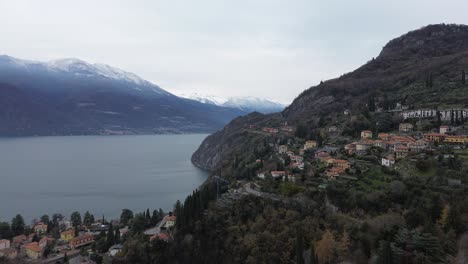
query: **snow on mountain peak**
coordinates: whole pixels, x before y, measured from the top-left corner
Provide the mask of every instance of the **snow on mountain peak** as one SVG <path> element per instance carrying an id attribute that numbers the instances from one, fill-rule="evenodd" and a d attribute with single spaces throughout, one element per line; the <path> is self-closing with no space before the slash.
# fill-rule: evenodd
<path id="1" fill-rule="evenodd" d="M 57 71 L 63 71 L 72 73 L 76 74 L 87 75 L 98 75 L 112 79 L 117 80 L 123 80 L 134 83 L 140 85 L 149 83 L 136 75 L 132 73 L 116 68 L 110 66 L 105 64 L 91 64 L 79 59 L 73 58 L 67 58 L 47 62 L 46 65 L 49 69 Z"/>
<path id="2" fill-rule="evenodd" d="M 225 98 L 209 95 L 203 95 L 196 93 L 186 95 L 188 94 L 179 94 L 179 96 L 190 99 L 198 101 L 202 103 L 215 105 L 232 108 L 236 108 L 247 112 L 256 111 L 260 112 L 265 113 L 277 112 L 283 110 L 285 106 L 283 104 L 279 103 L 263 98 L 244 96 Z"/>

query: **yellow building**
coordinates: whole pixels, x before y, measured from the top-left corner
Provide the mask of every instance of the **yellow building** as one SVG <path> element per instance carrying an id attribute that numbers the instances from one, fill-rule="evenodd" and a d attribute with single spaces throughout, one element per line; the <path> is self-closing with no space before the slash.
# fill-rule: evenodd
<path id="1" fill-rule="evenodd" d="M 372 131 L 368 130 L 365 130 L 361 132 L 361 138 L 364 139 L 368 139 L 372 138 Z"/>
<path id="2" fill-rule="evenodd" d="M 306 141 L 304 145 L 304 150 L 313 149 L 311 148 L 316 148 L 317 146 L 317 142 L 315 141 Z"/>
<path id="3" fill-rule="evenodd" d="M 454 144 L 461 144 L 468 143 L 468 136 L 446 136 L 444 141 L 445 143 Z"/>
<path id="4" fill-rule="evenodd" d="M 26 253 L 27 256 L 32 259 L 36 260 L 41 258 L 42 254 L 42 249 L 38 244 L 37 242 L 33 242 L 24 246 Z"/>
<path id="5" fill-rule="evenodd" d="M 0 257 L 8 258 L 9 259 L 13 259 L 17 257 L 17 250 L 13 248 L 3 248 L 5 249 L 0 249 Z"/>
<path id="6" fill-rule="evenodd" d="M 60 236 L 62 240 L 69 242 L 67 241 L 69 241 L 75 237 L 75 231 L 72 229 L 71 229 L 61 232 Z"/>

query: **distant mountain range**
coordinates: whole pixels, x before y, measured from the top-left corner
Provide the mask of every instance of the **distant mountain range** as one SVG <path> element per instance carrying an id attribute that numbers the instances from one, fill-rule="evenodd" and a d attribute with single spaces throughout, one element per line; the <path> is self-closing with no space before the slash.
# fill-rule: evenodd
<path id="1" fill-rule="evenodd" d="M 183 94 L 179 95 L 182 97 L 198 101 L 202 103 L 214 105 L 231 108 L 235 108 L 247 112 L 257 112 L 266 114 L 271 113 L 283 111 L 286 105 L 266 99 L 259 98 L 255 97 L 236 97 L 224 98 L 213 96 L 206 95 L 202 95 L 195 93 L 190 95 Z"/>
<path id="2" fill-rule="evenodd" d="M 64 59 L 47 62 L 29 61 L 2 55 L 0 59 L 0 136 L 62 135 L 103 134 L 177 133 L 210 132 L 220 128 L 237 116 L 244 115 L 247 111 L 231 107 L 223 107 L 178 97 L 145 80 L 134 74 L 103 64 L 91 64 L 78 59 Z"/>

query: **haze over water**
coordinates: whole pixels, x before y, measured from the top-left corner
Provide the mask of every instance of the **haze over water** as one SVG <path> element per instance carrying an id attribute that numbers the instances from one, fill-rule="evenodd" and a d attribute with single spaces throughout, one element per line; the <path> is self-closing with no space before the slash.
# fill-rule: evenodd
<path id="1" fill-rule="evenodd" d="M 72 211 L 80 211 L 82 215 L 87 209 L 98 218 L 104 215 L 108 218 L 118 217 L 122 208 L 128 208 L 136 212 L 144 210 L 162 208 L 166 211 L 171 210 L 177 199 L 182 200 L 206 179 L 207 173 L 193 166 L 190 161 L 191 155 L 207 135 L 147 135 L 143 136 L 83 136 L 20 138 L 0 138 L 0 217 L 0 221 L 10 221 L 15 214 L 21 213 L 27 222 L 44 214 L 61 213 L 68 217 Z"/>

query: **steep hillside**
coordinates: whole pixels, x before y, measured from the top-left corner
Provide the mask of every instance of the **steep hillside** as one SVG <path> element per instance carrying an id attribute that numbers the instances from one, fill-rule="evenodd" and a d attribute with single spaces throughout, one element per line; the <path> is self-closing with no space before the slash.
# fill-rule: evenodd
<path id="1" fill-rule="evenodd" d="M 192 157 L 194 163 L 206 169 L 215 170 L 223 166 L 222 161 L 229 164 L 229 159 L 238 154 L 252 152 L 255 134 L 246 131 L 245 126 L 277 126 L 285 122 L 292 126 L 304 125 L 311 134 L 327 126 L 334 125 L 344 131 L 353 131 L 359 128 L 373 129 L 380 123 L 373 120 L 360 121 L 360 113 L 367 112 L 370 101 L 375 107 L 377 112 L 383 113 L 400 105 L 410 108 L 437 108 L 466 107 L 468 103 L 468 86 L 461 81 L 463 70 L 468 71 L 468 26 L 439 24 L 428 26 L 408 33 L 389 42 L 378 56 L 356 70 L 341 77 L 324 82 L 303 92 L 281 114 L 260 116 L 254 119 L 250 116 L 237 119 L 220 131 L 207 138 Z M 343 119 L 343 110 L 348 110 L 353 118 Z M 392 117 L 381 114 L 380 119 L 384 121 Z"/>
<path id="2" fill-rule="evenodd" d="M 141 78 L 134 74 L 102 64 L 92 64 L 76 59 L 66 59 L 48 62 L 27 61 L 7 56 L 0 56 L 0 94 L 2 103 L 0 117 L 0 136 L 60 135 L 103 134 L 175 133 L 210 132 L 220 128 L 234 118 L 247 112 L 236 109 L 204 104 L 192 100 L 180 98 Z"/>

